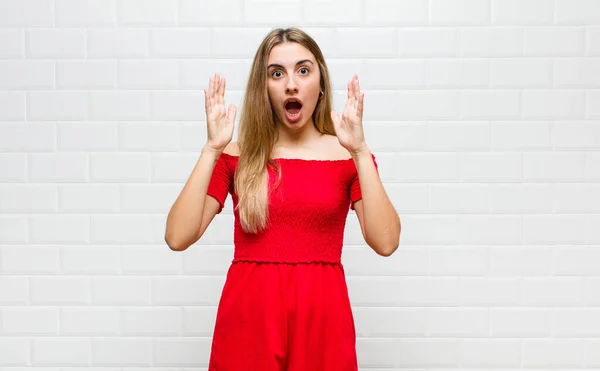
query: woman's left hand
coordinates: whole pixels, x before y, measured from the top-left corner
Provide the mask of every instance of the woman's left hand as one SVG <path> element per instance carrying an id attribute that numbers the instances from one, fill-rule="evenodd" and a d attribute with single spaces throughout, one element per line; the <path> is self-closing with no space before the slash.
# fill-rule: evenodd
<path id="1" fill-rule="evenodd" d="M 331 113 L 337 138 L 342 146 L 346 148 L 353 155 L 359 153 L 367 147 L 365 141 L 362 122 L 363 111 L 364 93 L 360 92 L 360 87 L 357 74 L 352 79 L 348 84 L 348 99 L 343 113 L 340 119 L 339 113 L 334 110 Z"/>

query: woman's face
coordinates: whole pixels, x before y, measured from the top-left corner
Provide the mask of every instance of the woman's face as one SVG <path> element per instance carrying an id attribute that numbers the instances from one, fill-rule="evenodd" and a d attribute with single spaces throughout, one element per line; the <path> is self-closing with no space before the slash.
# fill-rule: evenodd
<path id="1" fill-rule="evenodd" d="M 268 93 L 271 106 L 279 122 L 291 129 L 297 130 L 305 126 L 307 122 L 313 124 L 312 116 L 318 101 L 320 89 L 320 71 L 315 57 L 306 47 L 294 42 L 285 42 L 274 47 L 268 56 L 267 85 Z"/>

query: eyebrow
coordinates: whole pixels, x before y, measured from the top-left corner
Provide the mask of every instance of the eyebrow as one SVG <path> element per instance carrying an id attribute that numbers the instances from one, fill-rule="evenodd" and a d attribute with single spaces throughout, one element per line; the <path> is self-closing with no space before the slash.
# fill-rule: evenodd
<path id="1" fill-rule="evenodd" d="M 304 59 L 299 61 L 296 63 L 296 66 L 302 64 L 306 62 L 309 62 L 313 64 L 314 66 L 314 62 L 312 60 L 308 59 Z M 279 64 L 271 64 L 266 68 L 277 67 L 283 68 L 283 66 Z"/>

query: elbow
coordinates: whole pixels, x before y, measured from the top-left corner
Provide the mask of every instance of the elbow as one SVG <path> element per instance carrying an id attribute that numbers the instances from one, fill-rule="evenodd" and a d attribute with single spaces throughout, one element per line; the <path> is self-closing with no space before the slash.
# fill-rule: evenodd
<path id="1" fill-rule="evenodd" d="M 189 246 L 189 244 L 184 243 L 184 242 L 172 237 L 173 236 L 165 235 L 165 241 L 167 245 L 172 251 L 176 251 L 178 252 L 186 250 Z"/>
<path id="2" fill-rule="evenodd" d="M 375 249 L 378 255 L 385 257 L 389 257 L 390 256 L 397 250 L 399 246 L 399 242 L 397 241 L 398 242 L 394 242 L 381 246 L 377 249 Z"/>
<path id="3" fill-rule="evenodd" d="M 376 243 L 370 242 L 372 241 L 367 241 L 367 243 L 378 255 L 386 257 L 390 256 L 398 249 L 399 245 L 399 237 L 398 239 L 387 241 L 383 241 Z"/>
<path id="4" fill-rule="evenodd" d="M 389 257 L 398 249 L 400 241 L 400 226 L 398 225 L 397 231 L 388 235 L 390 236 L 383 241 L 372 242 L 368 241 L 367 242 L 375 251 L 379 255 L 385 257 Z"/>

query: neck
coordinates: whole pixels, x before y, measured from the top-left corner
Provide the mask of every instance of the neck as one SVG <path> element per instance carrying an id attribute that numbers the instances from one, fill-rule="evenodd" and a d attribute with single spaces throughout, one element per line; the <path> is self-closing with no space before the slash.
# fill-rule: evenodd
<path id="1" fill-rule="evenodd" d="M 280 123 L 277 124 L 278 134 L 278 138 L 276 144 L 277 146 L 290 147 L 301 147 L 321 136 L 322 134 L 317 130 L 311 117 L 309 121 L 301 128 L 297 130 L 292 130 L 284 124 Z"/>

